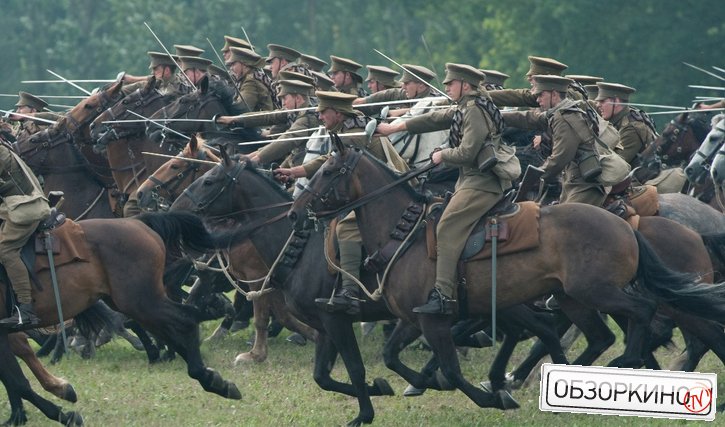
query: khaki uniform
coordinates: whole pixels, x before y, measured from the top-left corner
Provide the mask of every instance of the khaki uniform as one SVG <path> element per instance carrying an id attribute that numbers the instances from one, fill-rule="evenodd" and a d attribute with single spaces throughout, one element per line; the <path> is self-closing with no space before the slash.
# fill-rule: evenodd
<path id="1" fill-rule="evenodd" d="M 22 140 L 28 138 L 36 133 L 40 132 L 48 127 L 47 125 L 43 125 L 39 122 L 34 121 L 29 119 L 24 119 L 21 121 L 19 121 L 13 124 L 13 134 L 18 140 Z"/>
<path id="2" fill-rule="evenodd" d="M 445 129 L 451 126 L 456 109 L 460 109 L 463 114 L 460 145 L 454 148 L 448 148 L 441 151 L 443 161 L 446 165 L 460 168 L 460 175 L 455 187 L 455 191 L 441 218 L 437 227 L 437 244 L 436 285 L 446 297 L 450 297 L 454 294 L 457 264 L 467 239 L 478 220 L 500 200 L 504 191 L 512 186 L 510 181 L 503 181 L 491 171 L 479 172 L 478 165 L 483 159 L 478 157 L 485 142 L 491 139 L 496 130 L 494 123 L 487 113 L 476 105 L 475 96 L 487 96 L 485 91 L 473 91 L 466 94 L 460 99 L 456 108 L 432 112 L 415 117 L 407 121 L 407 130 L 411 133 L 421 133 Z"/>
<path id="3" fill-rule="evenodd" d="M 27 269 L 20 257 L 20 251 L 37 228 L 39 221 L 24 225 L 16 224 L 10 221 L 6 216 L 0 216 L 3 221 L 0 227 L 0 262 L 5 268 L 17 296 L 18 302 L 22 304 L 31 303 L 31 285 Z M 29 195 L 34 191 L 34 187 L 40 187 L 36 178 L 27 176 L 11 152 L 11 148 L 4 143 L 0 143 L 0 198 L 15 195 Z"/>
<path id="4" fill-rule="evenodd" d="M 276 139 L 283 139 L 293 137 L 302 137 L 311 135 L 315 128 L 320 126 L 320 122 L 317 115 L 313 110 L 288 113 L 283 110 L 274 114 L 270 114 L 262 116 L 243 117 L 238 122 L 244 127 L 258 127 L 278 124 L 282 123 L 286 125 L 290 115 L 294 115 L 294 120 L 287 130 L 295 133 L 283 134 Z M 294 140 L 292 141 L 274 141 L 267 145 L 259 151 L 259 159 L 260 163 L 269 163 L 284 159 L 280 167 L 291 167 L 300 165 L 305 153 L 306 140 Z M 298 132 L 293 132 L 304 129 L 312 129 L 308 133 Z M 309 107 L 309 104 L 306 102 L 298 107 L 301 108 Z"/>
<path id="5" fill-rule="evenodd" d="M 563 170 L 565 172 L 560 203 L 578 202 L 599 206 L 604 202 L 606 194 L 604 187 L 596 183 L 591 183 L 584 180 L 579 169 L 578 162 L 582 154 L 590 151 L 591 140 L 594 136 L 593 131 L 586 120 L 584 111 L 585 105 L 570 99 L 565 99 L 555 107 L 545 112 L 531 110 L 523 112 L 502 112 L 506 124 L 519 128 L 539 130 L 550 129 L 553 141 L 552 154 L 543 165 L 545 172 L 542 178 L 548 182 L 555 181 Z"/>
<path id="6" fill-rule="evenodd" d="M 338 92 L 350 94 L 357 96 L 365 96 L 364 92 L 359 86 L 356 82 L 352 84 L 347 86 L 339 87 L 341 88 L 336 88 Z"/>
<path id="7" fill-rule="evenodd" d="M 249 72 L 241 78 L 237 85 L 239 89 L 239 93 L 235 95 L 234 102 L 248 108 L 250 112 L 261 111 L 271 111 L 274 109 L 272 99 L 272 95 L 267 87 L 261 81 L 254 77 L 253 72 Z"/>
<path id="8" fill-rule="evenodd" d="M 643 122 L 635 119 L 629 106 L 625 106 L 623 110 L 611 117 L 610 121 L 619 132 L 622 149 L 618 148 L 614 150 L 629 163 L 634 167 L 638 165 L 633 164 L 637 158 L 637 154 L 641 152 L 655 140 L 656 136 L 652 130 Z"/>
<path id="9" fill-rule="evenodd" d="M 494 90 L 488 92 L 494 104 L 500 107 L 539 107 L 536 96 L 532 94 L 531 89 L 503 89 L 501 90 Z M 574 100 L 583 100 L 584 98 L 582 94 L 570 87 L 567 91 L 567 98 Z"/>

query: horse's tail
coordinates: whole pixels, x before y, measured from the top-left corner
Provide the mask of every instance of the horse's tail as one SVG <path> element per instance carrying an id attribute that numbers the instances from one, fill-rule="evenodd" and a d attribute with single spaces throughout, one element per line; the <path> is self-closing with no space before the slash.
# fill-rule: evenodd
<path id="1" fill-rule="evenodd" d="M 716 280 L 725 280 L 725 233 L 720 234 L 702 235 L 701 237 L 707 249 L 715 271 Z"/>
<path id="2" fill-rule="evenodd" d="M 84 338 L 95 341 L 95 337 L 105 328 L 110 332 L 116 331 L 118 326 L 122 323 L 116 313 L 103 302 L 99 300 L 85 310 L 74 317 L 74 322 L 79 332 Z"/>
<path id="3" fill-rule="evenodd" d="M 134 217 L 145 224 L 160 236 L 164 242 L 168 250 L 179 251 L 182 245 L 184 250 L 190 250 L 204 252 L 218 247 L 215 240 L 205 227 L 201 219 L 192 213 L 179 211 L 155 213 L 157 212 L 144 213 Z"/>
<path id="4" fill-rule="evenodd" d="M 635 234 L 639 249 L 639 261 L 637 275 L 636 288 L 651 296 L 657 301 L 664 302 L 682 311 L 715 321 L 725 321 L 725 282 L 716 284 L 698 283 L 699 275 L 695 273 L 683 273 L 674 271 L 667 267 L 641 233 L 635 230 Z"/>

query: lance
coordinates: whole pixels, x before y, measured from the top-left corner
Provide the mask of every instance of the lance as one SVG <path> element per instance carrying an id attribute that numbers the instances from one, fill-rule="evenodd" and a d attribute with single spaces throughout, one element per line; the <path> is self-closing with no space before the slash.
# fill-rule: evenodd
<path id="1" fill-rule="evenodd" d="M 220 61 L 222 69 L 226 70 L 227 74 L 228 75 L 237 94 L 242 101 L 244 103 L 248 110 L 251 110 L 250 106 L 246 102 L 241 94 L 240 90 L 235 83 L 235 79 L 232 75 L 225 63 L 223 59 L 222 59 L 212 43 L 208 37 L 207 40 L 209 44 L 216 56 L 219 61 Z"/>
<path id="2" fill-rule="evenodd" d="M 48 69 L 46 71 L 65 82 L 66 83 L 80 90 L 90 97 L 91 93 L 91 92 L 72 82 L 66 79 L 60 75 Z"/>
<path id="3" fill-rule="evenodd" d="M 70 82 L 77 83 L 111 83 L 117 80 L 99 79 L 95 80 L 91 79 L 92 80 L 82 79 L 80 80 L 76 79 L 68 79 L 67 81 L 61 80 L 25 80 L 20 83 L 27 84 L 40 84 L 63 83 Z"/>
<path id="4" fill-rule="evenodd" d="M 714 77 L 720 80 L 725 81 L 725 77 L 716 74 L 709 71 L 696 66 L 688 63 L 687 62 L 683 62 L 683 64 L 697 70 Z"/>
<path id="5" fill-rule="evenodd" d="M 688 87 L 697 89 L 714 90 L 725 90 L 725 87 L 708 86 L 698 85 L 688 85 Z"/>
<path id="6" fill-rule="evenodd" d="M 143 152 L 140 154 L 160 157 L 174 159 L 179 159 L 191 162 L 193 162 L 205 164 L 218 165 L 219 163 L 211 161 L 189 158 L 181 157 L 177 155 L 176 156 L 160 154 L 160 153 L 147 152 Z"/>
<path id="7" fill-rule="evenodd" d="M 0 113 L 6 114 L 8 117 L 11 116 L 16 116 L 36 121 L 49 124 L 54 124 L 57 122 L 50 120 L 41 118 L 10 111 L 0 109 Z"/>
<path id="8" fill-rule="evenodd" d="M 248 35 L 244 27 L 242 25 L 241 28 L 249 45 L 252 52 L 256 53 Z"/>
<path id="9" fill-rule="evenodd" d="M 725 110 L 725 108 L 716 108 L 712 109 L 708 109 L 686 110 L 682 110 L 662 111 L 647 113 L 650 115 L 673 114 L 677 114 L 686 112 L 691 114 L 694 113 L 706 113 L 716 111 L 720 111 Z"/>
<path id="10" fill-rule="evenodd" d="M 155 121 L 145 117 L 133 111 L 129 110 L 128 110 L 130 113 L 145 120 L 173 133 L 180 136 L 186 140 L 190 140 L 191 138 L 179 132 L 165 126 Z"/>
<path id="11" fill-rule="evenodd" d="M 618 105 L 625 105 L 629 106 L 646 107 L 656 108 L 671 109 L 677 109 L 684 110 L 688 109 L 686 107 L 672 106 L 665 105 L 651 104 L 635 103 L 623 102 L 617 103 L 615 102 L 611 104 Z"/>
<path id="12" fill-rule="evenodd" d="M 330 135 L 313 135 L 313 136 L 282 138 L 280 139 L 268 140 L 261 140 L 238 143 L 236 144 L 240 146 L 251 145 L 258 145 L 265 144 L 278 141 L 295 141 L 313 139 L 328 138 Z M 337 135 L 342 138 L 342 137 L 365 136 L 369 135 L 365 132 L 356 132 L 352 133 L 342 134 Z"/>
<path id="13" fill-rule="evenodd" d="M 67 96 L 61 95 L 34 95 L 41 98 L 49 98 L 70 99 L 84 99 L 87 97 L 85 96 L 73 96 L 65 95 Z M 0 97 L 18 97 L 18 94 L 0 94 Z"/>
<path id="14" fill-rule="evenodd" d="M 429 83 L 405 67 L 383 53 L 376 49 L 372 49 L 376 52 L 393 63 L 419 80 L 426 85 L 431 88 L 445 97 L 450 101 L 453 101 L 449 96 L 439 89 Z"/>
<path id="15" fill-rule="evenodd" d="M 189 77 L 186 74 L 173 57 L 165 46 L 150 27 L 145 21 L 144 24 L 154 37 L 161 46 L 165 52 L 176 66 L 181 72 L 181 73 L 186 79 L 194 90 L 196 90 L 196 87 Z"/>

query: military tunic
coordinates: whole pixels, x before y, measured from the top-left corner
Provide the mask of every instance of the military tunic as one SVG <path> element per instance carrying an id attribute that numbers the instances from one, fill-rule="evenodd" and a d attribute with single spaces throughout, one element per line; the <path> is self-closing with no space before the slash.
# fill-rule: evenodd
<path id="1" fill-rule="evenodd" d="M 637 120 L 629 106 L 625 106 L 623 110 L 611 117 L 610 121 L 620 133 L 620 141 L 623 148 L 618 148 L 614 150 L 629 163 L 634 167 L 637 166 L 637 155 L 656 139 L 654 132 L 641 120 Z"/>
<path id="2" fill-rule="evenodd" d="M 473 91 L 464 94 L 454 108 L 430 112 L 406 121 L 409 133 L 420 133 L 449 128 L 453 123 L 456 110 L 460 110 L 462 115 L 460 144 L 456 147 L 441 150 L 442 161 L 448 166 L 459 167 L 460 172 L 454 193 L 443 213 L 437 227 L 436 285 L 445 296 L 452 297 L 455 289 L 457 264 L 467 239 L 478 220 L 500 200 L 504 191 L 511 187 L 511 182 L 502 180 L 490 170 L 482 172 L 477 168 L 481 160 L 479 156 L 485 142 L 491 140 L 496 131 L 495 124 L 489 115 L 476 105 L 475 96 L 487 96 L 486 91 Z"/>
<path id="3" fill-rule="evenodd" d="M 519 128 L 541 130 L 550 129 L 553 141 L 552 154 L 547 159 L 543 166 L 544 172 L 543 179 L 549 183 L 557 180 L 562 171 L 565 173 L 560 203 L 577 202 L 600 206 L 604 201 L 606 194 L 605 187 L 598 184 L 585 181 L 581 174 L 578 163 L 583 155 L 591 152 L 594 132 L 588 123 L 583 110 L 586 106 L 580 101 L 565 99 L 556 106 L 545 112 L 532 110 L 523 112 L 502 112 L 506 124 Z"/>
<path id="4" fill-rule="evenodd" d="M 266 85 L 255 77 L 253 72 L 248 72 L 238 81 L 237 86 L 240 92 L 235 95 L 234 102 L 243 106 L 252 112 L 257 111 L 271 111 L 275 108 L 273 106 L 272 95 Z"/>

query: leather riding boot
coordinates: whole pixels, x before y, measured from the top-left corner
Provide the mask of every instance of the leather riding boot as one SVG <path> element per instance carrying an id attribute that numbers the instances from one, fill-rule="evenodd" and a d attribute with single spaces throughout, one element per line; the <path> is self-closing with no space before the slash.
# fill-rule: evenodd
<path id="1" fill-rule="evenodd" d="M 341 274 L 342 277 L 340 289 L 336 291 L 332 299 L 322 298 L 316 300 L 316 303 L 324 303 L 327 310 L 332 311 L 344 311 L 348 314 L 354 315 L 360 313 L 360 291 L 358 285 L 349 277 L 345 274 Z M 340 267 L 348 273 L 359 280 L 362 261 L 362 243 L 359 241 L 339 241 L 340 261 Z"/>
<path id="2" fill-rule="evenodd" d="M 24 329 L 31 328 L 39 324 L 40 320 L 34 311 L 31 303 L 23 303 L 25 304 L 20 304 L 14 308 L 12 316 L 4 319 L 0 320 L 0 326 L 5 328 L 16 329 Z"/>
<path id="3" fill-rule="evenodd" d="M 453 305 L 457 302 L 450 297 L 451 296 L 444 295 L 442 289 L 436 285 L 430 292 L 426 303 L 418 307 L 416 307 L 412 310 L 414 313 L 425 314 L 432 314 L 449 315 L 453 314 Z"/>

